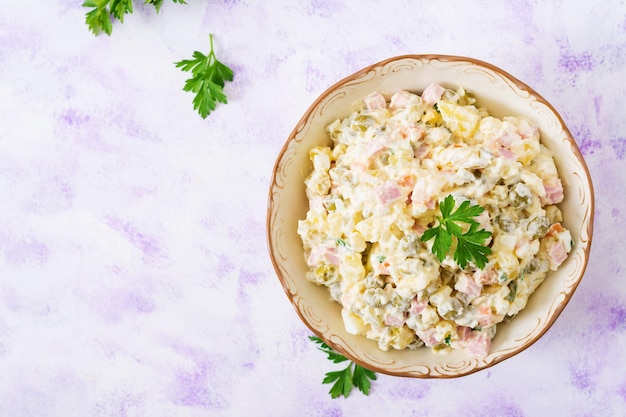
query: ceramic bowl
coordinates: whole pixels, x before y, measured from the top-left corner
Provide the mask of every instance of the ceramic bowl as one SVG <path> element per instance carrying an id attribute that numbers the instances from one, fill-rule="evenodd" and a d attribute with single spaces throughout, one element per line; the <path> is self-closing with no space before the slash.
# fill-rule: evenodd
<path id="1" fill-rule="evenodd" d="M 333 85 L 314 101 L 288 137 L 275 163 L 268 199 L 267 238 L 269 252 L 278 278 L 297 313 L 310 330 L 353 361 L 371 370 L 391 375 L 424 378 L 459 377 L 487 368 L 513 356 L 532 345 L 549 329 L 566 306 L 583 277 L 589 257 L 593 226 L 594 200 L 592 183 L 588 169 L 573 137 L 554 107 L 530 87 L 493 65 L 470 58 L 438 55 L 406 55 L 388 59 L 365 68 Z M 313 146 L 331 144 L 324 128 L 332 121 L 348 116 L 357 102 L 376 90 L 387 97 L 402 89 L 420 94 L 431 82 L 455 89 L 460 85 L 475 96 L 479 107 L 484 107 L 497 118 L 512 115 L 525 117 L 539 126 L 543 144 L 553 151 L 564 187 L 565 199 L 560 205 L 564 218 L 564 226 L 570 230 L 574 243 L 572 253 L 556 272 L 551 272 L 531 297 L 525 309 L 508 322 L 499 324 L 490 353 L 484 357 L 472 357 L 465 349 L 446 353 L 437 353 L 428 348 L 382 351 L 373 340 L 347 333 L 341 317 L 339 304 L 331 300 L 327 288 L 315 285 L 305 278 L 306 265 L 301 240 L 297 233 L 297 221 L 305 218 L 308 208 L 304 180 L 312 168 L 308 153 Z"/>

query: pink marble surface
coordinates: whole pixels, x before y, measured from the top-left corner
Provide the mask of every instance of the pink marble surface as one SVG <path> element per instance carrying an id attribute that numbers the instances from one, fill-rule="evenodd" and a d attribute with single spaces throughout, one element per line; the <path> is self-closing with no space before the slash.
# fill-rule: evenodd
<path id="1" fill-rule="evenodd" d="M 136 0 L 135 13 L 114 27 L 112 36 L 93 37 L 86 29 L 81 1 L 51 0 L 37 2 L 1 1 L 0 28 L 0 416 L 343 416 L 376 415 L 517 417 L 522 416 L 625 416 L 626 404 L 626 250 L 623 246 L 626 178 L 626 2 L 615 0 L 601 2 L 475 1 L 430 2 L 396 1 L 190 1 L 186 7 L 166 1 L 159 15 Z M 590 264 L 578 291 L 550 331 L 527 351 L 490 369 L 456 380 L 411 380 L 380 375 L 367 398 L 356 391 L 347 399 L 330 400 L 322 373 L 335 368 L 307 339 L 308 332 L 291 307 L 272 269 L 265 243 L 266 195 L 273 163 L 285 139 L 311 102 L 330 85 L 364 66 L 392 56 L 407 53 L 459 54 L 492 62 L 536 89 L 558 109 L 573 133 L 589 165 L 596 191 L 595 233 Z M 229 99 L 204 121 L 192 110 L 191 95 L 180 90 L 187 76 L 172 65 L 197 49 L 207 51 L 209 34 L 213 32 L 218 56 L 235 71 L 235 80 L 225 88 Z"/>

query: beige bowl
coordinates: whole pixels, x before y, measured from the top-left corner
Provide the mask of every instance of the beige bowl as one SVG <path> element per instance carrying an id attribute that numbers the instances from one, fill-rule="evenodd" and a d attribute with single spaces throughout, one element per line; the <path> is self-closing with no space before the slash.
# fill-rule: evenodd
<path id="1" fill-rule="evenodd" d="M 574 139 L 555 109 L 531 88 L 495 66 L 470 58 L 435 55 L 407 55 L 392 58 L 370 66 L 340 81 L 328 89 L 311 105 L 288 138 L 275 163 L 269 195 L 267 219 L 267 239 L 271 258 L 280 282 L 301 319 L 311 330 L 338 351 L 366 368 L 390 375 L 425 378 L 458 377 L 484 369 L 513 356 L 527 348 L 541 337 L 555 321 L 567 304 L 583 276 L 588 261 L 592 235 L 594 207 L 593 189 L 589 172 Z M 330 299 L 328 289 L 309 282 L 305 277 L 306 266 L 301 240 L 297 233 L 297 221 L 305 218 L 308 208 L 304 180 L 313 168 L 307 152 L 314 146 L 331 144 L 324 127 L 332 121 L 349 115 L 355 103 L 376 90 L 387 97 L 401 89 L 419 93 L 431 83 L 438 83 L 449 88 L 461 86 L 476 96 L 478 106 L 484 107 L 495 117 L 511 115 L 525 117 L 539 126 L 543 143 L 555 153 L 555 160 L 564 186 L 565 200 L 560 204 L 566 228 L 570 230 L 574 243 L 572 252 L 558 271 L 551 273 L 530 298 L 526 307 L 510 322 L 500 324 L 489 355 L 478 359 L 463 350 L 437 354 L 430 349 L 380 351 L 376 342 L 346 333 L 338 304 Z"/>

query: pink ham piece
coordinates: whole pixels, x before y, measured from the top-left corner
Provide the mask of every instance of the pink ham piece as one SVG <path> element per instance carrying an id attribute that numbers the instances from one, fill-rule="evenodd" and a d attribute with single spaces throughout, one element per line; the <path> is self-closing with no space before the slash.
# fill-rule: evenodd
<path id="1" fill-rule="evenodd" d="M 468 274 L 462 273 L 458 278 L 456 283 L 454 289 L 471 297 L 474 298 L 478 297 L 481 293 L 482 286 L 475 281 L 472 276 Z"/>
<path id="2" fill-rule="evenodd" d="M 309 205 L 311 210 L 314 211 L 323 211 L 325 208 L 325 203 L 324 205 L 325 198 L 321 196 L 317 196 L 310 199 Z"/>
<path id="3" fill-rule="evenodd" d="M 511 149 L 511 146 L 518 142 L 522 140 L 521 136 L 516 133 L 506 132 L 498 139 L 494 145 L 499 145 L 497 149 L 500 155 L 507 159 L 514 160 L 518 157 Z"/>
<path id="4" fill-rule="evenodd" d="M 498 139 L 498 141 L 501 145 L 506 147 L 509 148 L 516 143 L 520 142 L 522 139 L 520 135 L 516 133 L 506 132 Z"/>
<path id="5" fill-rule="evenodd" d="M 394 94 L 391 98 L 389 107 L 393 110 L 403 108 L 407 106 L 410 101 L 412 94 L 404 90 L 400 90 Z"/>
<path id="6" fill-rule="evenodd" d="M 490 213 L 486 210 L 476 217 L 476 222 L 477 220 L 479 224 L 482 229 L 490 230 L 489 229 L 491 226 L 491 222 L 489 214 Z"/>
<path id="7" fill-rule="evenodd" d="M 403 126 L 397 130 L 398 134 L 404 139 L 407 139 L 413 142 L 416 142 L 422 138 L 424 134 L 424 130 L 418 127 L 412 126 Z"/>
<path id="8" fill-rule="evenodd" d="M 379 92 L 374 92 L 367 96 L 364 101 L 368 110 L 376 110 L 383 109 L 388 105 L 385 99 Z"/>
<path id="9" fill-rule="evenodd" d="M 510 160 L 514 160 L 517 158 L 516 154 L 507 148 L 503 146 L 500 146 L 498 150 L 499 154 L 505 158 Z"/>
<path id="10" fill-rule="evenodd" d="M 416 335 L 423 341 L 426 346 L 431 347 L 438 346 L 439 342 L 436 337 L 436 331 L 434 328 L 430 328 L 422 331 L 418 330 L 416 331 Z"/>
<path id="11" fill-rule="evenodd" d="M 433 105 L 440 100 L 445 90 L 443 87 L 437 84 L 431 84 L 423 91 L 422 95 L 422 99 L 425 103 L 429 105 Z"/>
<path id="12" fill-rule="evenodd" d="M 391 315 L 387 315 L 384 320 L 384 323 L 389 326 L 400 328 L 404 325 L 405 320 L 404 316 L 400 313 L 400 314 Z"/>
<path id="13" fill-rule="evenodd" d="M 381 203 L 386 205 L 391 202 L 396 200 L 402 196 L 402 192 L 396 183 L 390 181 L 376 188 L 376 192 L 379 199 Z"/>
<path id="14" fill-rule="evenodd" d="M 563 244 L 560 240 L 550 242 L 547 246 L 547 252 L 550 263 L 550 269 L 554 271 L 565 261 L 568 255 L 567 251 Z"/>
<path id="15" fill-rule="evenodd" d="M 539 129 L 537 126 L 531 125 L 528 121 L 521 119 L 518 127 L 518 131 L 523 139 L 526 139 L 535 137 L 539 135 Z"/>
<path id="16" fill-rule="evenodd" d="M 494 319 L 492 310 L 490 306 L 479 306 L 478 309 L 478 321 L 481 326 L 488 326 L 494 324 Z"/>
<path id="17" fill-rule="evenodd" d="M 475 331 L 468 327 L 462 326 L 458 326 L 457 331 L 458 339 L 462 345 L 466 347 L 471 354 L 478 357 L 483 357 L 487 355 L 491 348 L 491 340 L 487 334 L 481 332 Z"/>
<path id="18" fill-rule="evenodd" d="M 419 235 L 423 234 L 427 229 L 426 227 L 416 222 L 412 227 L 411 230 L 415 232 Z"/>
<path id="19" fill-rule="evenodd" d="M 563 201 L 564 197 L 563 187 L 560 179 L 556 178 L 549 181 L 544 182 L 545 195 L 541 197 L 541 201 L 542 205 L 551 204 L 555 204 L 559 203 Z"/>
<path id="20" fill-rule="evenodd" d="M 415 315 L 419 314 L 427 307 L 428 303 L 427 301 L 419 301 L 416 296 L 414 299 L 412 299 L 410 304 L 409 311 L 410 314 Z"/>
<path id="21" fill-rule="evenodd" d="M 336 248 L 330 247 L 323 245 L 318 245 L 313 247 L 307 259 L 307 264 L 312 267 L 318 265 L 319 261 L 324 261 L 333 265 L 340 265 L 340 259 L 336 252 Z"/>
<path id="22" fill-rule="evenodd" d="M 417 205 L 422 204 L 429 209 L 433 209 L 436 204 L 435 200 L 429 195 L 426 188 L 427 188 L 425 181 L 419 181 L 415 186 L 413 190 L 411 195 L 411 199 L 412 203 Z"/>
<path id="23" fill-rule="evenodd" d="M 367 159 L 369 159 L 376 155 L 378 153 L 386 148 L 386 146 L 381 138 L 377 138 L 368 143 L 366 149 L 365 155 Z"/>
<path id="24" fill-rule="evenodd" d="M 493 269 L 488 270 L 477 270 L 474 275 L 474 279 L 475 279 L 477 283 L 484 285 L 490 285 L 498 283 L 498 276 L 497 272 Z"/>
<path id="25" fill-rule="evenodd" d="M 426 144 L 421 144 L 420 146 L 414 149 L 414 157 L 417 159 L 421 160 L 429 154 L 431 150 L 431 146 Z"/>
<path id="26" fill-rule="evenodd" d="M 545 236 L 546 250 L 550 264 L 550 270 L 556 270 L 564 262 L 568 255 L 568 251 L 563 242 L 559 237 L 565 230 L 560 223 L 552 224 Z"/>

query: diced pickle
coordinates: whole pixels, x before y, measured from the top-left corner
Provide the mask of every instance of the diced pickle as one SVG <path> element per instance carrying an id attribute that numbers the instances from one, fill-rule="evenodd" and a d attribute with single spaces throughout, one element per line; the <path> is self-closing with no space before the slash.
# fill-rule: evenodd
<path id="1" fill-rule="evenodd" d="M 315 282 L 328 285 L 336 281 L 338 277 L 337 278 L 338 273 L 334 265 L 328 264 L 320 264 L 315 270 Z"/>
<path id="2" fill-rule="evenodd" d="M 357 130 L 361 132 L 363 132 L 367 131 L 367 126 L 361 123 L 356 123 L 352 126 Z"/>
<path id="3" fill-rule="evenodd" d="M 509 198 L 511 203 L 514 207 L 521 208 L 528 208 L 532 203 L 532 193 L 526 184 L 518 183 L 510 190 L 509 194 Z"/>
<path id="4" fill-rule="evenodd" d="M 523 274 L 530 274 L 536 272 L 539 268 L 540 264 L 539 260 L 535 259 L 532 259 L 525 268 L 523 272 L 525 273 Z"/>
<path id="5" fill-rule="evenodd" d="M 508 284 L 509 292 L 506 298 L 508 302 L 513 302 L 516 296 L 517 290 L 517 280 L 513 280 Z"/>
<path id="6" fill-rule="evenodd" d="M 555 205 L 549 205 L 543 208 L 546 212 L 546 216 L 550 221 L 550 223 L 559 223 L 563 221 L 563 219 L 562 214 L 559 208 Z"/>
<path id="7" fill-rule="evenodd" d="M 363 297 L 366 303 L 371 307 L 377 308 L 381 307 L 385 305 L 389 302 L 386 292 L 381 288 L 368 288 L 364 293 Z"/>
<path id="8" fill-rule="evenodd" d="M 380 276 L 375 275 L 371 273 L 366 276 L 365 281 L 365 287 L 369 289 L 374 288 L 382 288 L 384 283 L 384 282 Z"/>
<path id="9" fill-rule="evenodd" d="M 449 301 L 437 307 L 438 313 L 444 318 L 449 320 L 453 320 L 457 318 L 464 310 L 463 306 L 459 300 L 453 297 L 449 299 Z"/>
<path id="10" fill-rule="evenodd" d="M 422 347 L 424 346 L 424 342 L 416 336 L 415 336 L 408 346 L 407 347 L 411 350 L 417 349 Z"/>
<path id="11" fill-rule="evenodd" d="M 550 221 L 547 217 L 543 216 L 536 216 L 531 219 L 528 223 L 527 227 L 527 231 L 531 234 L 532 238 L 535 239 L 543 237 L 547 232 L 550 226 Z"/>
<path id="12" fill-rule="evenodd" d="M 393 307 L 401 309 L 405 309 L 407 307 L 408 303 L 403 297 L 398 294 L 394 292 L 394 293 L 391 294 L 391 299 L 390 301 Z"/>
<path id="13" fill-rule="evenodd" d="M 376 123 L 376 119 L 370 115 L 366 114 L 361 114 L 355 117 L 355 121 L 363 123 L 363 124 L 372 125 Z"/>
<path id="14" fill-rule="evenodd" d="M 412 254 L 416 253 L 419 247 L 419 243 L 418 238 L 415 234 L 405 233 L 402 237 L 399 242 L 399 246 L 404 252 L 408 254 Z"/>
<path id="15" fill-rule="evenodd" d="M 370 127 L 376 124 L 376 121 L 372 116 L 368 115 L 360 114 L 362 115 L 358 115 L 354 120 L 354 123 L 352 124 L 352 128 L 357 130 L 361 132 L 365 132 Z"/>

